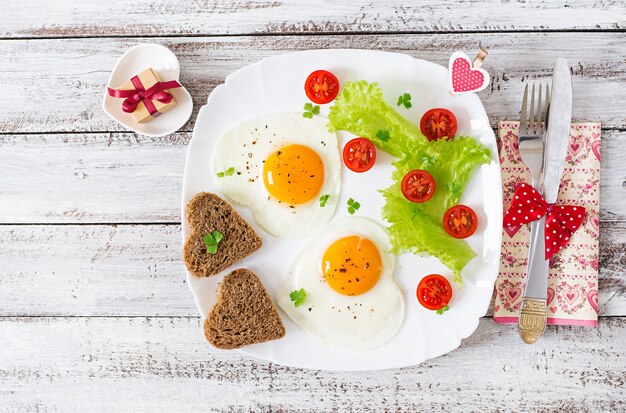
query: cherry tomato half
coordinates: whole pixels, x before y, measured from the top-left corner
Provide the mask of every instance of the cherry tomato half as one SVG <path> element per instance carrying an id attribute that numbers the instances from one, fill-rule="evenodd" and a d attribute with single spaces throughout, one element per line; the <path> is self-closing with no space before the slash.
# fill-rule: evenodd
<path id="1" fill-rule="evenodd" d="M 430 310 L 437 310 L 442 309 L 447 306 L 451 299 L 452 295 L 452 288 L 450 282 L 444 277 L 438 274 L 432 274 L 424 277 L 419 283 L 416 292 L 417 298 L 422 306 Z"/>
<path id="2" fill-rule="evenodd" d="M 415 169 L 409 172 L 405 175 L 401 183 L 401 190 L 406 199 L 415 203 L 422 203 L 428 201 L 434 194 L 436 187 L 435 182 L 431 174 L 424 170 Z"/>
<path id="3" fill-rule="evenodd" d="M 421 117 L 420 126 L 421 131 L 428 139 L 432 141 L 447 137 L 449 140 L 453 138 L 457 130 L 457 120 L 453 113 L 446 109 L 442 108 L 436 108 L 428 111 Z"/>
<path id="4" fill-rule="evenodd" d="M 478 217 L 474 210 L 467 206 L 463 205 L 456 205 L 447 210 L 443 218 L 443 225 L 447 233 L 456 238 L 466 238 L 472 235 L 476 230 L 478 223 Z"/>
<path id="5" fill-rule="evenodd" d="M 307 97 L 313 102 L 317 104 L 326 104 L 334 100 L 339 91 L 339 82 L 336 76 L 329 72 L 324 70 L 316 70 L 307 77 L 304 87 Z"/>
<path id="6" fill-rule="evenodd" d="M 351 170 L 358 173 L 366 172 L 373 167 L 376 159 L 376 149 L 370 140 L 365 138 L 356 138 L 351 140 L 344 146 L 343 153 L 343 159 L 346 166 Z"/>

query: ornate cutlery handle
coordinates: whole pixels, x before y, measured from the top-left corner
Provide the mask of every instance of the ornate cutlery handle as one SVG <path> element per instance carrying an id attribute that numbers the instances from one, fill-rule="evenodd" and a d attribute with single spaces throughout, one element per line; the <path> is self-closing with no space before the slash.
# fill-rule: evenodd
<path id="1" fill-rule="evenodd" d="M 546 300 L 537 298 L 525 297 L 523 300 L 522 307 L 519 319 L 519 329 L 522 340 L 527 344 L 533 344 L 539 339 L 545 330 L 547 316 L 546 313 Z"/>
<path id="2" fill-rule="evenodd" d="M 519 321 L 519 329 L 521 338 L 525 343 L 530 344 L 536 342 L 545 330 L 547 318 L 546 311 L 546 302 L 549 267 L 549 261 L 545 259 L 545 216 L 539 220 L 532 223 L 531 232 L 531 240 L 530 251 L 526 281 L 527 283 L 524 295 Z"/>

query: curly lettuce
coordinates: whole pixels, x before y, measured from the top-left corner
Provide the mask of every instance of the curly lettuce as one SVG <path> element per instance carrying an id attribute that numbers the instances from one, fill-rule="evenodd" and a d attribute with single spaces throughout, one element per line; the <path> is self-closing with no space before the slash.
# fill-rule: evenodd
<path id="1" fill-rule="evenodd" d="M 365 81 L 347 82 L 330 109 L 329 117 L 331 130 L 344 130 L 360 136 L 367 137 L 379 148 L 397 157 L 394 163 L 393 184 L 381 192 L 385 200 L 382 215 L 389 224 L 388 228 L 394 252 L 426 253 L 436 257 L 454 273 L 456 280 L 460 282 L 460 271 L 476 254 L 465 241 L 449 236 L 442 226 L 443 215 L 447 209 L 459 202 L 472 172 L 477 166 L 491 162 L 490 151 L 471 137 L 458 137 L 449 141 L 444 139 L 432 142 L 424 136 L 416 125 L 406 119 L 384 100 L 381 88 Z M 434 178 L 437 189 L 430 200 L 421 204 L 412 203 L 404 198 L 400 186 L 401 180 L 407 172 L 414 169 L 428 170 Z"/>
<path id="2" fill-rule="evenodd" d="M 404 118 L 392 107 L 385 102 L 382 91 L 375 83 L 371 84 L 364 81 L 346 83 L 342 91 L 335 100 L 330 110 L 329 117 L 332 130 L 345 130 L 357 135 L 370 138 L 374 144 L 392 155 L 401 158 L 408 152 L 418 151 L 429 142 L 421 133 L 418 127 Z M 376 136 L 379 131 L 388 131 L 391 138 L 387 140 L 383 140 Z"/>

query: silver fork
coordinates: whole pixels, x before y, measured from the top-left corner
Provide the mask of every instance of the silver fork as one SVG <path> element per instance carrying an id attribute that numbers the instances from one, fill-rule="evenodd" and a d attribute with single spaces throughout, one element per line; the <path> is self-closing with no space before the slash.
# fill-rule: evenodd
<path id="1" fill-rule="evenodd" d="M 532 177 L 532 184 L 534 189 L 542 193 L 543 178 L 544 136 L 542 125 L 542 118 L 545 119 L 546 126 L 549 113 L 549 104 L 550 100 L 549 87 L 545 87 L 545 103 L 542 110 L 542 85 L 539 83 L 536 105 L 535 109 L 535 83 L 531 90 L 529 120 L 527 116 L 528 85 L 525 87 L 521 110 L 519 134 L 519 152 L 522 160 L 530 170 Z M 541 335 L 545 326 L 545 302 L 543 306 L 529 302 L 535 299 L 527 298 L 529 290 L 527 283 L 523 298 L 522 310 L 519 318 L 520 334 L 523 341 L 529 344 L 534 343 Z M 544 249 L 543 240 L 537 238 L 541 232 L 539 226 L 542 221 L 532 221 L 531 226 L 530 242 L 527 269 L 530 269 L 536 248 Z"/>
<path id="2" fill-rule="evenodd" d="M 539 83 L 537 102 L 537 107 L 535 113 L 535 84 L 533 84 L 531 89 L 530 118 L 527 120 L 527 111 L 528 85 L 525 87 L 522 104 L 519 129 L 519 151 L 522 161 L 529 167 L 532 177 L 532 185 L 539 192 L 543 163 L 544 144 L 542 126 L 542 118 L 546 119 L 547 124 L 547 114 L 550 98 L 548 85 L 545 89 L 545 114 L 542 110 L 542 85 Z"/>

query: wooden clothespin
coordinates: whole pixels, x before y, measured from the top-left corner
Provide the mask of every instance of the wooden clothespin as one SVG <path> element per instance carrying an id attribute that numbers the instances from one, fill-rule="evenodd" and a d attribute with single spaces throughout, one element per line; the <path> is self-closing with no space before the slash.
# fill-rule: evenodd
<path id="1" fill-rule="evenodd" d="M 488 54 L 488 51 L 482 47 L 480 47 L 480 49 L 478 53 L 472 63 L 473 68 L 479 68 L 483 65 L 484 61 Z"/>

